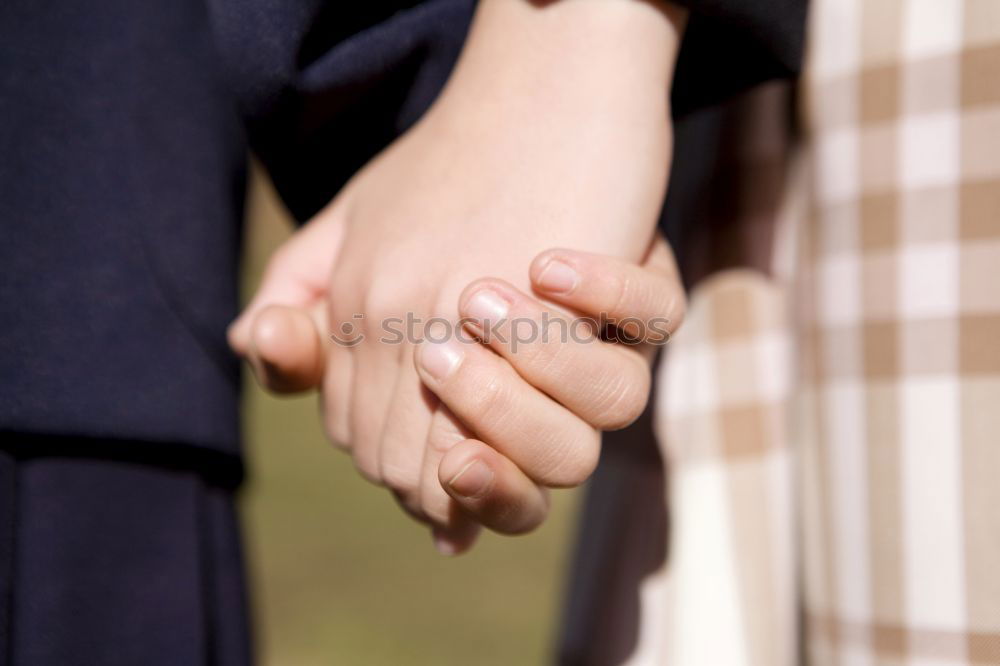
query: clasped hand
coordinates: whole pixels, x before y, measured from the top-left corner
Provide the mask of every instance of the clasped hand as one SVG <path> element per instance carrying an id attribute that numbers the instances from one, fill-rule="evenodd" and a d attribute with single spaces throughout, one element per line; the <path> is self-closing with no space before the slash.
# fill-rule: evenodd
<path id="1" fill-rule="evenodd" d="M 636 65 L 625 28 L 648 32 L 671 25 L 648 4 L 562 3 L 542 12 L 527 3 L 485 2 L 481 6 L 463 56 L 448 86 L 422 120 L 358 173 L 336 198 L 274 254 L 256 296 L 230 330 L 231 347 L 246 358 L 265 387 L 284 392 L 319 388 L 325 430 L 331 440 L 350 452 L 361 475 L 390 489 L 410 514 L 432 526 L 438 549 L 454 554 L 470 547 L 481 525 L 509 535 L 529 531 L 543 520 L 548 509 L 547 488 L 579 485 L 591 474 L 599 458 L 600 430 L 623 427 L 642 411 L 650 393 L 649 344 L 661 342 L 680 324 L 684 301 L 671 252 L 663 240 L 652 240 L 669 167 L 670 125 L 662 79 L 667 45 L 650 55 L 649 73 Z M 606 331 L 573 323 L 581 316 L 647 322 L 634 331 L 640 345 L 603 340 Z M 526 30 L 567 30 L 575 26 L 589 35 L 586 45 L 568 37 L 563 50 L 531 48 L 539 41 Z M 386 322 L 448 322 L 449 336 L 427 330 L 386 343 Z M 512 34 L 527 39 L 515 58 L 492 57 L 509 51 Z M 525 337 L 513 327 L 533 322 L 537 334 Z"/>

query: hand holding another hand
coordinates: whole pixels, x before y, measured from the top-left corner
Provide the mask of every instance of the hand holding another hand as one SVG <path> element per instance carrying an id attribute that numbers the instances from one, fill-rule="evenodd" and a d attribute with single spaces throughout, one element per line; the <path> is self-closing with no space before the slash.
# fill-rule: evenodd
<path id="1" fill-rule="evenodd" d="M 648 371 L 635 353 L 594 342 L 585 349 L 574 342 L 526 345 L 517 354 L 498 345 L 424 346 L 418 355 L 416 337 L 391 345 L 378 343 L 387 321 L 458 321 L 460 313 L 474 316 L 486 283 L 466 289 L 484 274 L 506 308 L 530 319 L 545 311 L 567 318 L 553 303 L 591 313 L 593 305 L 608 311 L 661 309 L 681 299 L 664 251 L 648 251 L 666 185 L 670 154 L 669 83 L 683 16 L 674 10 L 635 0 L 603 4 L 565 0 L 541 5 L 525 0 L 483 0 L 455 74 L 435 104 L 417 124 L 356 175 L 333 202 L 276 252 L 257 295 L 229 333 L 233 349 L 249 357 L 266 385 L 283 391 L 320 386 L 326 432 L 349 451 L 362 475 L 389 488 L 413 515 L 434 525 L 440 548 L 459 552 L 474 541 L 478 521 L 502 532 L 522 532 L 535 526 L 545 515 L 545 495 L 535 486 L 574 486 L 590 475 L 599 454 L 599 427 L 621 425 L 640 410 L 648 390 Z M 568 246 L 583 252 L 559 255 L 578 264 L 580 282 L 570 291 L 544 292 L 542 258 L 530 284 L 524 270 L 541 249 Z M 490 480 L 474 458 L 494 473 L 488 493 L 462 495 L 475 476 Z M 348 333 L 366 338 L 357 346 L 329 344 L 329 335 Z M 588 279 L 618 276 L 621 293 L 606 293 L 613 283 L 588 285 Z M 648 255 L 651 268 L 631 266 Z M 271 306 L 291 306 L 279 318 Z M 622 258 L 599 260 L 588 251 Z M 529 297 L 533 285 L 544 302 Z"/>
<path id="2" fill-rule="evenodd" d="M 420 487 L 417 491 L 388 484 L 414 516 L 435 526 L 440 549 L 455 553 L 470 546 L 476 522 L 504 534 L 524 533 L 538 526 L 548 514 L 547 485 L 564 486 L 583 482 L 596 462 L 600 430 L 626 426 L 645 407 L 649 385 L 648 362 L 652 345 L 663 344 L 683 319 L 684 299 L 669 246 L 658 237 L 640 266 L 608 256 L 565 250 L 549 250 L 536 257 L 529 270 L 534 293 L 559 307 L 555 309 L 499 279 L 480 279 L 467 286 L 461 295 L 459 311 L 468 324 L 464 335 L 418 345 L 415 367 L 435 397 L 431 427 L 421 448 Z M 277 392 L 295 392 L 319 386 L 332 342 L 324 341 L 322 330 L 306 310 L 293 306 L 273 304 L 256 309 L 244 352 L 262 385 Z M 604 341 L 594 336 L 591 321 L 627 322 L 628 344 Z M 504 301 L 507 313 L 481 311 L 483 290 L 496 291 Z M 487 337 L 475 321 L 489 319 L 487 343 L 472 340 Z M 456 524 L 470 526 L 454 538 Z"/>

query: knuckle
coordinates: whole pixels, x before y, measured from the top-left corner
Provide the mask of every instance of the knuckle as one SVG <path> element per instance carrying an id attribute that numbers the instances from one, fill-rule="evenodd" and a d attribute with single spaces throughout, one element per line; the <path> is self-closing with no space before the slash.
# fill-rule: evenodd
<path id="1" fill-rule="evenodd" d="M 423 512 L 431 523 L 441 525 L 446 525 L 453 520 L 452 499 L 443 489 L 434 474 L 433 477 L 427 479 L 423 482 L 419 491 L 419 503 Z"/>
<path id="2" fill-rule="evenodd" d="M 635 289 L 633 281 L 628 275 L 614 274 L 608 278 L 608 286 L 610 297 L 610 312 L 616 315 L 624 311 L 631 310 L 630 304 L 633 298 L 633 294 Z"/>
<path id="3" fill-rule="evenodd" d="M 574 487 L 583 484 L 593 473 L 597 466 L 600 455 L 600 433 L 588 427 L 586 432 L 581 432 L 574 436 L 568 444 L 563 447 L 555 463 L 545 479 L 546 484 L 555 487 Z"/>
<path id="4" fill-rule="evenodd" d="M 450 433 L 441 432 L 437 433 L 433 433 L 428 439 L 427 445 L 428 451 L 438 456 L 443 456 L 460 441 L 464 439 L 461 434 L 455 433 Z"/>
<path id="5" fill-rule="evenodd" d="M 383 485 L 404 496 L 408 497 L 418 493 L 420 485 L 420 469 L 416 466 L 403 462 L 382 460 L 379 468 L 379 472 Z"/>
<path id="6" fill-rule="evenodd" d="M 647 283 L 637 284 L 633 287 L 632 301 L 636 304 L 638 311 L 645 313 L 656 313 L 663 310 L 665 300 L 669 300 L 669 296 L 665 299 L 665 293 L 660 289 L 659 285 L 654 285 Z"/>
<path id="7" fill-rule="evenodd" d="M 329 289 L 326 295 L 327 315 L 330 326 L 338 326 L 346 322 L 357 323 L 354 315 L 358 314 L 360 307 L 360 300 L 357 295 L 363 292 L 353 286 L 355 277 L 345 272 L 345 267 L 338 267 L 328 283 Z"/>
<path id="8" fill-rule="evenodd" d="M 339 422 L 333 422 L 327 418 L 325 429 L 326 435 L 333 447 L 341 451 L 350 452 L 352 449 L 349 439 L 349 435 Z"/>
<path id="9" fill-rule="evenodd" d="M 384 485 L 378 460 L 375 456 L 369 454 L 365 447 L 356 447 L 353 452 L 352 460 L 357 471 L 361 476 L 371 483 L 378 486 Z"/>
<path id="10" fill-rule="evenodd" d="M 546 338 L 540 337 L 531 344 L 524 345 L 513 354 L 516 364 L 521 366 L 530 368 L 541 377 L 549 376 L 559 368 L 563 357 L 563 347 L 560 336 L 552 337 L 552 328 L 545 333 Z"/>
<path id="11" fill-rule="evenodd" d="M 509 387 L 502 377 L 495 373 L 460 373 L 464 385 L 459 389 L 464 391 L 468 397 L 464 417 L 473 428 L 489 429 L 496 424 L 501 423 L 510 413 L 513 398 Z"/>
<path id="12" fill-rule="evenodd" d="M 670 320 L 672 330 L 676 331 L 684 321 L 687 311 L 687 298 L 683 289 L 678 286 L 675 289 L 668 303 L 666 310 L 667 316 Z"/>
<path id="13" fill-rule="evenodd" d="M 365 293 L 362 303 L 363 311 L 366 316 L 366 321 L 369 326 L 373 325 L 380 320 L 393 316 L 398 313 L 399 308 L 395 307 L 399 296 L 399 286 L 389 284 L 383 280 L 375 280 Z"/>
<path id="14" fill-rule="evenodd" d="M 603 430 L 617 430 L 629 426 L 642 414 L 648 402 L 651 379 L 644 367 L 641 373 L 637 372 L 630 376 L 619 374 L 606 384 L 595 401 L 591 421 L 592 425 Z"/>
<path id="15" fill-rule="evenodd" d="M 349 430 L 346 426 L 345 419 L 334 416 L 329 410 L 323 410 L 323 419 L 324 431 L 328 439 L 335 448 L 344 451 L 350 451 L 352 447 Z"/>
<path id="16" fill-rule="evenodd" d="M 571 336 L 579 336 L 579 331 L 570 332 L 571 322 L 560 319 L 549 321 L 547 325 L 538 327 L 538 334 L 527 343 L 522 340 L 517 349 L 510 354 L 510 363 L 520 371 L 528 373 L 530 377 L 545 385 L 557 384 L 563 381 L 575 361 L 574 343 L 580 341 L 580 337 L 573 337 L 571 342 Z"/>
<path id="17" fill-rule="evenodd" d="M 418 493 L 406 492 L 390 488 L 391 493 L 401 508 L 413 519 L 420 522 L 426 522 L 428 517 L 423 509 Z"/>
<path id="18" fill-rule="evenodd" d="M 657 320 L 646 323 L 649 324 L 644 327 L 646 341 L 654 344 L 668 342 L 672 334 L 677 331 L 683 321 L 686 311 L 686 297 L 683 290 L 679 285 L 673 284 L 656 290 L 650 288 L 649 305 L 648 311 Z"/>

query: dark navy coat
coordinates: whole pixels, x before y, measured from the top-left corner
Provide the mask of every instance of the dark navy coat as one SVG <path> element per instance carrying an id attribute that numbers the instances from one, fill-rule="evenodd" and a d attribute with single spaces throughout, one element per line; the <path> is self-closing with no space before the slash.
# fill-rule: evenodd
<path id="1" fill-rule="evenodd" d="M 473 8 L 471 0 L 327 2 L 312 0 L 105 0 L 93 4 L 47 0 L 4 0 L 0 5 L 0 432 L 177 445 L 234 453 L 238 448 L 237 404 L 238 366 L 225 344 L 224 330 L 236 313 L 236 278 L 248 151 L 259 154 L 292 212 L 301 221 L 317 211 L 361 165 L 417 119 L 439 92 L 458 54 Z M 679 61 L 673 101 L 678 114 L 710 104 L 757 81 L 793 74 L 801 56 L 803 1 L 686 0 L 693 12 Z"/>

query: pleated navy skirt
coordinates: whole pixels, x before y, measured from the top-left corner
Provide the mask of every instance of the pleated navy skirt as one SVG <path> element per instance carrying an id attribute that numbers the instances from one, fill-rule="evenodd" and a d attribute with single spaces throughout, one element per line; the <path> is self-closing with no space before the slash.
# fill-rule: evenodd
<path id="1" fill-rule="evenodd" d="M 242 666 L 251 663 L 246 591 L 234 494 L 240 473 L 238 461 L 176 447 L 133 446 L 129 443 L 32 438 L 3 435 L 0 446 L 0 663 L 4 666 L 129 665 L 157 666 L 204 665 Z"/>

